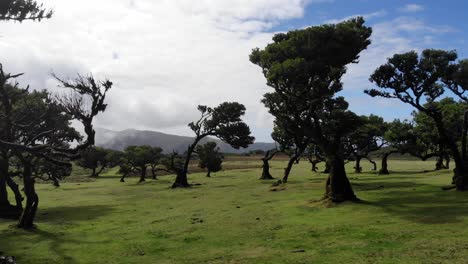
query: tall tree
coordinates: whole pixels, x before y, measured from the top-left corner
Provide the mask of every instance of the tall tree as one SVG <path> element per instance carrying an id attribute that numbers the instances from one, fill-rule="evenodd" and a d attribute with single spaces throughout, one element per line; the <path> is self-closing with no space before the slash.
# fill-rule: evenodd
<path id="1" fill-rule="evenodd" d="M 31 97 L 28 89 L 19 88 L 17 83 L 11 81 L 22 74 L 11 75 L 4 72 L 0 66 L 0 99 L 2 103 L 2 109 L 7 110 L 2 114 L 3 124 L 11 131 L 17 131 L 13 137 L 7 133 L 0 138 L 0 148 L 9 150 L 21 161 L 23 168 L 22 176 L 26 198 L 26 205 L 21 216 L 18 226 L 22 228 L 33 228 L 34 219 L 38 208 L 39 198 L 35 190 L 34 170 L 33 163 L 36 158 L 44 159 L 57 165 L 71 167 L 70 161 L 78 159 L 80 151 L 94 144 L 95 131 L 92 124 L 95 116 L 106 109 L 105 99 L 107 91 L 111 88 L 112 82 L 108 81 L 98 82 L 91 76 L 86 77 L 78 76 L 74 81 L 63 80 L 55 76 L 61 87 L 71 92 L 67 95 L 48 96 L 42 100 L 33 100 L 39 92 L 33 92 Z M 22 108 L 27 112 L 8 111 L 16 107 L 11 99 L 12 95 L 8 87 L 14 87 L 20 94 L 19 99 L 26 98 L 27 106 Z M 84 141 L 69 124 L 71 120 L 77 121 L 83 125 L 86 136 Z M 71 148 L 69 142 L 78 141 L 77 145 Z M 24 100 L 15 101 L 20 105 Z"/>
<path id="2" fill-rule="evenodd" d="M 183 167 L 176 170 L 177 174 L 175 181 L 171 188 L 176 188 L 180 187 L 185 188 L 190 187 L 187 177 L 189 162 L 194 151 L 200 140 L 208 136 L 213 136 L 218 138 L 237 149 L 241 147 L 245 148 L 254 142 L 254 137 L 250 136 L 251 132 L 247 124 L 242 121 L 241 118 L 245 113 L 245 106 L 236 102 L 225 102 L 214 108 L 201 105 L 198 106 L 201 116 L 198 121 L 189 123 L 189 127 L 195 134 L 194 142 L 188 146 Z"/>
<path id="3" fill-rule="evenodd" d="M 365 26 L 364 18 L 360 17 L 336 24 L 329 24 L 277 34 L 273 38 L 273 43 L 269 44 L 262 50 L 255 48 L 250 56 L 251 62 L 260 66 L 267 81 L 267 85 L 274 90 L 269 93 L 265 94 L 262 101 L 274 117 L 277 124 L 294 137 L 299 139 L 296 144 L 304 138 L 310 138 L 310 142 L 317 144 L 323 152 L 331 168 L 327 181 L 324 199 L 338 202 L 357 199 L 347 178 L 344 166 L 343 138 L 356 129 L 359 125 L 359 118 L 353 113 L 348 110 L 348 104 L 343 98 L 336 95 L 342 88 L 341 78 L 346 73 L 346 65 L 358 62 L 360 52 L 367 48 L 370 43 L 371 28 Z"/>
<path id="4" fill-rule="evenodd" d="M 454 171 L 453 183 L 455 188 L 460 191 L 468 189 L 468 160 L 466 148 L 466 133 L 468 126 L 467 122 L 468 116 L 467 111 L 465 114 L 463 129 L 462 138 L 453 138 L 447 128 L 446 116 L 437 102 L 448 92 L 451 92 L 465 102 L 468 102 L 467 82 L 468 76 L 468 61 L 461 61 L 457 62 L 457 53 L 453 51 L 433 50 L 429 49 L 423 51 L 420 57 L 416 52 L 410 52 L 402 54 L 396 54 L 391 58 L 389 58 L 387 63 L 377 68 L 370 78 L 371 82 L 375 83 L 378 88 L 364 91 L 368 94 L 373 97 L 377 96 L 387 98 L 394 98 L 412 106 L 417 110 L 432 118 L 438 131 L 441 142 L 450 150 L 451 154 L 454 159 L 456 167 Z M 456 141 L 462 141 L 461 148 Z"/>
<path id="5" fill-rule="evenodd" d="M 220 153 L 216 143 L 214 142 L 208 142 L 203 145 L 197 145 L 195 152 L 199 158 L 199 167 L 203 169 L 207 168 L 207 177 L 211 177 L 211 172 L 217 172 L 222 169 L 223 155 Z"/>
<path id="6" fill-rule="evenodd" d="M 48 19 L 52 17 L 53 11 L 49 9 L 44 8 L 42 3 L 40 4 L 33 0 L 2 0 L 0 3 L 0 20 L 12 20 L 21 22 L 25 20 L 37 20 Z"/>
<path id="7" fill-rule="evenodd" d="M 9 160 L 12 155 L 9 149 L 5 147 L 0 152 L 0 217 L 8 216 L 15 217 L 22 211 L 22 206 L 20 202 L 22 198 L 17 185 L 11 178 L 7 176 L 9 173 Z M 12 20 L 21 22 L 26 19 L 35 20 L 39 20 L 52 17 L 53 11 L 44 9 L 42 5 L 30 0 L 2 0 L 0 3 L 0 21 L 7 21 Z M 13 207 L 8 200 L 7 185 L 8 185 L 15 195 L 17 204 Z M 4 127 L 0 127 L 0 132 L 2 129 L 4 133 L 1 138 L 6 139 L 11 139 L 11 128 Z M 20 96 L 21 92 L 20 92 L 15 95 L 12 94 L 11 100 L 15 100 Z M 6 120 L 2 120 L 5 121 L 4 125 L 8 126 L 12 124 Z M 10 78 L 14 80 L 15 76 L 10 75 Z M 11 112 L 12 109 L 2 109 Z"/>

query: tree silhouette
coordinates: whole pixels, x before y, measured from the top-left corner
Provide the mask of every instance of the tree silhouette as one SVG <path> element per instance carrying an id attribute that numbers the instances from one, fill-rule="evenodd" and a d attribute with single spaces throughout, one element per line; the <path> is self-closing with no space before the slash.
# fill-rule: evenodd
<path id="1" fill-rule="evenodd" d="M 241 147 L 245 148 L 254 142 L 254 137 L 250 136 L 251 132 L 247 124 L 242 121 L 241 118 L 245 113 L 245 109 L 244 105 L 234 102 L 225 102 L 214 108 L 201 105 L 198 106 L 201 116 L 198 121 L 189 123 L 188 125 L 195 134 L 194 142 L 188 146 L 185 157 L 185 161 L 182 168 L 172 166 L 171 169 L 177 172 L 176 180 L 172 186 L 172 188 L 176 188 L 180 187 L 185 188 L 190 187 L 187 177 L 189 163 L 192 155 L 198 143 L 204 138 L 208 136 L 213 136 L 218 138 L 237 149 Z"/>
<path id="2" fill-rule="evenodd" d="M 462 138 L 453 138 L 446 125 L 446 116 L 437 102 L 446 92 L 450 92 L 466 103 L 468 100 L 468 88 L 467 84 L 468 74 L 468 61 L 464 60 L 457 62 L 457 53 L 453 51 L 433 50 L 429 49 L 423 51 L 420 57 L 416 52 L 410 52 L 402 54 L 396 54 L 391 58 L 389 58 L 387 63 L 381 66 L 371 75 L 370 80 L 377 85 L 378 89 L 372 89 L 364 91 L 368 94 L 373 97 L 377 96 L 387 98 L 394 98 L 412 106 L 417 110 L 432 118 L 439 134 L 441 143 L 449 149 L 457 167 L 454 170 L 453 185 L 458 190 L 466 190 L 468 187 L 468 161 L 466 145 L 466 137 L 468 129 L 468 112 L 465 111 Z M 460 148 L 456 141 L 461 141 L 461 148 Z"/>
<path id="3" fill-rule="evenodd" d="M 324 198 L 336 202 L 357 199 L 348 180 L 344 167 L 343 138 L 360 126 L 359 118 L 353 113 L 348 110 L 348 104 L 343 98 L 335 95 L 342 90 L 341 78 L 346 73 L 346 65 L 358 62 L 360 52 L 367 48 L 370 43 L 371 28 L 365 26 L 364 18 L 360 17 L 340 23 L 318 26 L 277 34 L 273 38 L 273 43 L 269 44 L 263 49 L 254 49 L 250 56 L 250 61 L 261 67 L 268 85 L 273 91 L 264 95 L 263 102 L 275 119 L 275 123 L 290 135 L 299 150 L 306 147 L 309 142 L 303 146 L 302 140 L 310 138 L 310 143 L 316 143 L 324 153 L 331 169 L 327 182 Z"/>
<path id="4" fill-rule="evenodd" d="M 44 8 L 42 3 L 40 4 L 33 0 L 2 0 L 0 3 L 0 20 L 12 20 L 21 22 L 25 20 L 37 20 L 48 19 L 52 17 L 53 11 L 49 9 Z"/>
<path id="5" fill-rule="evenodd" d="M 6 74 L 0 65 L 0 99 L 2 103 L 1 125 L 7 132 L 0 134 L 0 148 L 11 153 L 21 161 L 23 168 L 22 176 L 26 198 L 26 205 L 21 216 L 18 226 L 22 228 L 32 228 L 39 201 L 39 198 L 35 190 L 34 169 L 34 162 L 39 158 L 59 166 L 71 167 L 71 161 L 80 158 L 80 152 L 94 144 L 95 131 L 92 124 L 95 116 L 104 111 L 107 106 L 104 102 L 107 92 L 112 86 L 112 82 L 108 81 L 98 82 L 91 76 L 84 77 L 79 75 L 75 80 L 63 80 L 54 75 L 62 88 L 66 88 L 70 93 L 50 97 L 46 91 L 41 93 L 48 96 L 39 101 L 41 92 L 36 92 L 30 93 L 28 89 L 19 88 L 18 83 L 12 81 L 23 74 Z M 70 125 L 71 120 L 77 121 L 83 125 L 86 136 L 84 141 Z M 71 148 L 69 142 L 78 141 L 76 146 Z M 14 111 L 17 106 L 26 105 L 18 108 L 26 111 Z"/>

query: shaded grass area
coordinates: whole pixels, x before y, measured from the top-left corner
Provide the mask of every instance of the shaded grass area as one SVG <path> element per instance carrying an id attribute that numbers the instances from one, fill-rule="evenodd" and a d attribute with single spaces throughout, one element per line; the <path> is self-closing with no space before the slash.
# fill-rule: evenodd
<path id="1" fill-rule="evenodd" d="M 353 164 L 348 164 L 349 177 L 357 194 L 364 201 L 360 203 L 345 203 L 328 209 L 316 201 L 323 193 L 325 174 L 310 172 L 310 163 L 302 162 L 293 168 L 290 182 L 281 191 L 271 192 L 272 181 L 259 181 L 260 169 L 242 169 L 219 172 L 207 179 L 203 173 L 189 175 L 190 181 L 203 184 L 189 189 L 169 189 L 174 176 L 165 176 L 156 181 L 149 180 L 141 185 L 130 180 L 121 184 L 115 177 L 115 171 L 109 170 L 94 182 L 65 183 L 59 188 L 43 184 L 38 187 L 41 200 L 37 219 L 38 229 L 30 232 L 10 228 L 11 221 L 0 220 L 0 250 L 5 255 L 15 255 L 20 263 L 467 263 L 468 244 L 466 227 L 468 223 L 468 194 L 453 191 L 443 192 L 440 187 L 449 184 L 451 179 L 451 171 L 430 171 L 434 166 L 433 162 L 403 161 L 390 161 L 389 167 L 394 173 L 387 176 L 379 175 L 369 170 L 371 165 L 363 164 L 365 172 L 361 174 L 351 173 Z M 285 165 L 285 160 L 272 161 L 272 174 L 279 179 Z M 260 162 L 252 159 L 245 163 L 256 167 Z M 235 165 L 244 161 L 231 161 Z"/>

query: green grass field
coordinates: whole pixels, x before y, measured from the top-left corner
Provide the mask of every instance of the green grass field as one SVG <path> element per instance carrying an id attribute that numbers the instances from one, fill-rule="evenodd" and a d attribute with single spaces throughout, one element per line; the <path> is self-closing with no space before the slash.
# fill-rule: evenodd
<path id="1" fill-rule="evenodd" d="M 240 169 L 215 173 L 212 178 L 206 178 L 203 173 L 190 175 L 190 181 L 203 184 L 190 189 L 168 189 L 174 176 L 163 176 L 160 180 L 137 184 L 137 178 L 131 178 L 121 184 L 112 169 L 95 182 L 68 182 L 57 188 L 47 184 L 39 184 L 40 205 L 37 220 L 38 230 L 24 231 L 10 227 L 15 222 L 0 220 L 0 249 L 3 255 L 15 255 L 20 263 L 259 263 L 468 263 L 468 193 L 441 190 L 441 186 L 448 185 L 452 176 L 450 170 L 422 173 L 433 168 L 435 162 L 401 161 L 390 161 L 389 168 L 395 172 L 388 176 L 381 176 L 369 171 L 370 164 L 364 162 L 365 173 L 358 175 L 351 173 L 352 164 L 348 164 L 350 178 L 355 191 L 363 203 L 346 203 L 330 208 L 315 201 L 322 196 L 325 175 L 310 172 L 310 163 L 302 162 L 294 168 L 286 189 L 272 191 L 271 181 L 259 181 L 260 169 Z M 278 178 L 286 162 L 274 160 L 272 172 Z M 260 166 L 260 162 L 253 159 L 249 161 L 231 161 L 231 163 L 241 162 Z"/>

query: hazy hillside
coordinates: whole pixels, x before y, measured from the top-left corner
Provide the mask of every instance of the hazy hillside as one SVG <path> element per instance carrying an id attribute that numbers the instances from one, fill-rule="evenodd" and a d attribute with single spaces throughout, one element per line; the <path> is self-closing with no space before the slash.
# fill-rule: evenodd
<path id="1" fill-rule="evenodd" d="M 143 131 L 131 129 L 120 131 L 116 131 L 100 128 L 96 128 L 96 145 L 111 149 L 121 150 L 130 145 L 144 145 L 159 146 L 166 152 L 170 152 L 174 150 L 180 152 L 184 152 L 189 144 L 193 142 L 193 138 L 189 137 L 167 134 L 155 131 Z M 241 153 L 253 150 L 268 150 L 275 147 L 274 143 L 264 143 L 260 142 L 252 144 L 248 148 L 236 150 L 218 139 L 210 138 L 206 138 L 200 143 L 203 144 L 208 141 L 215 141 L 220 148 L 221 152 L 228 153 Z"/>

